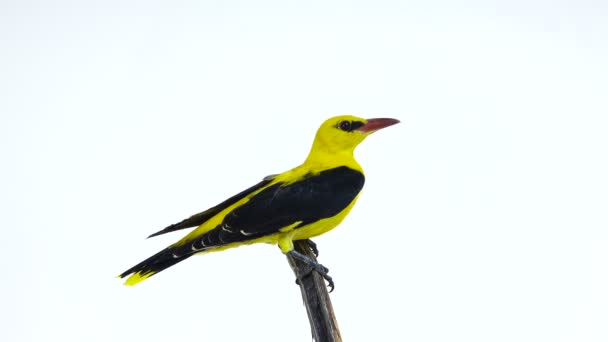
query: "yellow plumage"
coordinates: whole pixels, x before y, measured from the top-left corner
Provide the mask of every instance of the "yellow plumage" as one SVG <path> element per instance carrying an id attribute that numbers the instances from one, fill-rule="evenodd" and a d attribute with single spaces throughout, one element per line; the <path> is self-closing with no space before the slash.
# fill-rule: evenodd
<path id="1" fill-rule="evenodd" d="M 309 154 L 303 164 L 280 174 L 266 178 L 258 184 L 207 210 L 157 232 L 151 236 L 191 227 L 197 227 L 177 242 L 121 274 L 121 278 L 130 275 L 124 285 L 134 285 L 167 268 L 195 254 L 211 252 L 259 242 L 277 244 L 283 253 L 294 253 L 293 241 L 313 238 L 335 228 L 351 210 L 358 197 L 364 181 L 363 170 L 353 156 L 355 147 L 369 135 L 379 129 L 398 123 L 396 119 L 364 119 L 349 115 L 343 115 L 326 120 L 318 130 Z M 315 263 L 315 271 L 323 270 L 321 266 Z"/>

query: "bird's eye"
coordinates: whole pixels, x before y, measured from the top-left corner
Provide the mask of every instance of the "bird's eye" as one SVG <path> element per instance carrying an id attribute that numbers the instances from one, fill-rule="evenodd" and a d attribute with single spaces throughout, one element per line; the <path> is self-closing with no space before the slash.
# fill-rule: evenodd
<path id="1" fill-rule="evenodd" d="M 338 128 L 344 131 L 348 132 L 352 130 L 351 126 L 351 122 L 346 120 L 339 122 L 338 127 Z"/>

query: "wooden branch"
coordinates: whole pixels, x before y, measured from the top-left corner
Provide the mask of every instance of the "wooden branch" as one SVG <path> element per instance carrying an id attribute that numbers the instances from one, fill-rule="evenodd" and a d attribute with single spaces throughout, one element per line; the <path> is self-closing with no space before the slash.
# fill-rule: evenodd
<path id="1" fill-rule="evenodd" d="M 299 282 L 303 300 L 307 311 L 310 323 L 313 340 L 317 342 L 341 342 L 342 340 L 325 281 L 323 277 L 316 272 L 310 272 L 310 267 L 298 260 L 290 256 L 286 256 L 290 265 Z M 316 257 L 305 241 L 294 241 L 295 250 L 316 261 Z M 304 276 L 299 276 L 304 273 Z"/>

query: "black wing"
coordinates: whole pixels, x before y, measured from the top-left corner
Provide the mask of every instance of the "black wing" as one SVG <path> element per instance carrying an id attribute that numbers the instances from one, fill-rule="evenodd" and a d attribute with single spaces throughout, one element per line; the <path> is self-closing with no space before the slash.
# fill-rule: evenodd
<path id="1" fill-rule="evenodd" d="M 324 171 L 316 175 L 310 175 L 297 182 L 289 184 L 277 183 L 263 190 L 225 217 L 222 224 L 197 238 L 179 246 L 170 246 L 122 273 L 119 277 L 125 277 L 132 273 L 138 272 L 142 275 L 152 275 L 188 258 L 196 253 L 217 246 L 253 239 L 278 232 L 280 229 L 302 220 L 302 226 L 336 215 L 349 205 L 359 193 L 364 183 L 364 177 L 362 173 L 346 167 L 340 167 Z M 199 225 L 220 211 L 246 196 L 251 192 L 262 188 L 272 180 L 267 177 L 264 181 L 216 206 L 179 223 L 168 227 L 152 236 L 183 228 Z"/>
<path id="2" fill-rule="evenodd" d="M 297 182 L 289 184 L 277 183 L 261 191 L 244 204 L 227 215 L 219 226 L 204 234 L 200 237 L 174 249 L 175 255 L 183 255 L 217 246 L 250 240 L 275 233 L 282 228 L 301 221 L 300 227 L 338 214 L 354 200 L 364 185 L 364 175 L 360 172 L 343 166 L 337 168 L 326 170 L 316 175 L 310 175 Z"/>
<path id="3" fill-rule="evenodd" d="M 260 189 L 269 184 L 276 175 L 272 175 L 266 177 L 259 183 L 233 196 L 219 204 L 200 213 L 194 215 L 178 223 L 169 226 L 147 237 L 149 238 L 174 231 L 187 228 L 196 227 L 202 224 L 221 211 L 255 191 Z"/>

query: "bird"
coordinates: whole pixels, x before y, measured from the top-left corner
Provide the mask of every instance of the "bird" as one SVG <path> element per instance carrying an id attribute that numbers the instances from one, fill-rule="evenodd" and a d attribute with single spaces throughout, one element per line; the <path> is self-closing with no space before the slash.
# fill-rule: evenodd
<path id="1" fill-rule="evenodd" d="M 333 291 L 334 285 L 333 280 L 328 274 L 328 269 L 316 261 L 294 249 L 294 241 L 305 240 L 318 257 L 318 252 L 315 244 L 310 239 L 325 233 L 339 225 L 353 207 L 359 196 L 365 181 L 364 171 L 354 157 L 354 149 L 367 137 L 378 130 L 397 124 L 399 120 L 391 118 L 378 118 L 366 119 L 351 115 L 341 115 L 325 120 L 317 131 L 309 154 L 302 164 L 285 172 L 265 177 L 260 182 L 212 207 L 150 235 L 152 237 L 188 228 L 196 228 L 178 241 L 120 274 L 119 278 L 128 277 L 124 284 L 132 286 L 194 255 L 257 243 L 277 244 L 282 253 L 301 261 L 325 278 Z"/>

